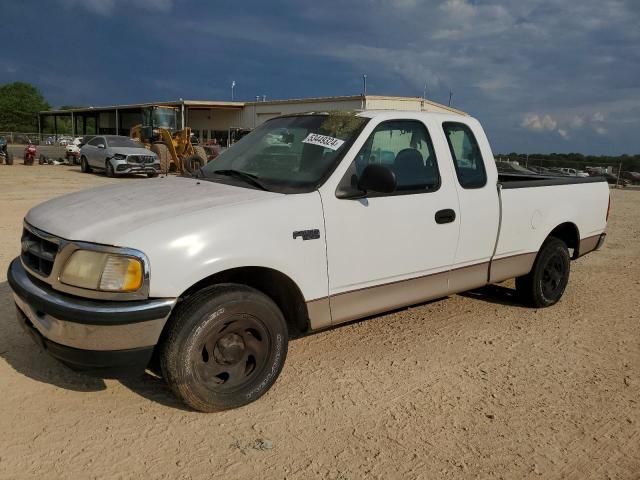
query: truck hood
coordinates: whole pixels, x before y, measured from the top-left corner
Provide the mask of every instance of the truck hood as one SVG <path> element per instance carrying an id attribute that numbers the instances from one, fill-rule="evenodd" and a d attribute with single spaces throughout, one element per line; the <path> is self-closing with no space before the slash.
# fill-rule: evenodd
<path id="1" fill-rule="evenodd" d="M 41 230 L 68 240 L 85 241 L 120 246 L 119 239 L 132 232 L 161 221 L 184 215 L 196 215 L 202 211 L 279 197 L 283 194 L 233 186 L 190 178 L 170 177 L 161 177 L 153 179 L 123 181 L 121 184 L 94 188 L 62 196 L 43 203 L 30 210 L 25 218 L 28 223 Z M 207 215 L 202 221 L 212 221 L 211 217 Z"/>

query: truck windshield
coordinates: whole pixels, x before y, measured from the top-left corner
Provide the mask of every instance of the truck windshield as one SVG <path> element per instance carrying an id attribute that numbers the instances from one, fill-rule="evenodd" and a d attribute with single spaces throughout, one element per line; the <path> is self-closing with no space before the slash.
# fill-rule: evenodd
<path id="1" fill-rule="evenodd" d="M 176 111 L 172 109 L 162 109 L 158 108 L 153 110 L 153 126 L 155 127 L 164 128 L 172 130 L 176 130 Z"/>
<path id="2" fill-rule="evenodd" d="M 316 189 L 331 173 L 365 125 L 368 119 L 344 111 L 326 114 L 309 114 L 276 118 L 266 122 L 201 169 L 201 177 L 215 181 L 232 181 L 236 184 L 250 186 L 249 182 L 242 183 L 238 174 L 252 177 L 268 190 L 283 193 L 304 193 Z M 236 175 L 229 175 L 229 171 L 235 171 Z"/>

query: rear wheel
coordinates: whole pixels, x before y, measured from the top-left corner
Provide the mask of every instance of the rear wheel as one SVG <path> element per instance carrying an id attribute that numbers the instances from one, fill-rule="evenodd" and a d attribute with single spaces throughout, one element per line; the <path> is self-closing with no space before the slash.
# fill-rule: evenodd
<path id="1" fill-rule="evenodd" d="M 195 155 L 199 157 L 203 163 L 205 165 L 208 161 L 208 157 L 204 148 L 204 147 L 198 145 L 193 147 L 194 149 Z"/>
<path id="2" fill-rule="evenodd" d="M 169 172 L 170 167 L 171 163 L 171 156 L 168 147 L 164 144 L 160 143 L 156 143 L 151 145 L 151 150 L 158 156 L 160 163 L 160 171 L 165 174 Z"/>
<path id="3" fill-rule="evenodd" d="M 183 160 L 183 168 L 188 174 L 195 175 L 198 171 L 198 170 L 206 164 L 206 156 L 204 160 L 199 156 L 197 155 L 193 155 L 184 159 Z"/>
<path id="4" fill-rule="evenodd" d="M 81 159 L 80 163 L 81 167 L 81 171 L 85 173 L 91 173 L 91 167 L 90 167 L 86 158 L 87 157 L 82 156 Z"/>
<path id="5" fill-rule="evenodd" d="M 13 165 L 13 155 L 12 153 L 8 153 L 5 160 L 7 165 Z"/>
<path id="6" fill-rule="evenodd" d="M 568 282 L 570 271 L 570 258 L 567 246 L 563 241 L 555 237 L 549 237 L 543 244 L 537 256 L 530 274 L 516 278 L 516 289 L 519 296 L 524 303 L 535 308 L 547 307 L 557 303 L 564 293 Z"/>
<path id="7" fill-rule="evenodd" d="M 180 304 L 172 316 L 166 335 L 160 347 L 160 359 L 163 375 L 175 394 L 191 407 L 197 410 L 207 412 L 239 407 L 257 399 L 273 385 L 281 371 L 287 354 L 288 334 L 285 320 L 280 310 L 270 298 L 250 287 L 234 284 L 221 284 L 206 289 Z"/>

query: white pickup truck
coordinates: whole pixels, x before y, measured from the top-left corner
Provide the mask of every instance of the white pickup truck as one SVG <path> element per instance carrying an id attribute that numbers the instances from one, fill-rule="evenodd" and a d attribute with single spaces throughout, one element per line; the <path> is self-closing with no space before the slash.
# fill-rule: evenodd
<path id="1" fill-rule="evenodd" d="M 599 178 L 498 175 L 490 146 L 478 121 L 470 116 L 398 111 L 367 111 L 358 113 L 312 113 L 279 117 L 268 121 L 202 169 L 196 178 L 166 176 L 142 183 L 102 187 L 62 196 L 33 208 L 25 217 L 21 256 L 11 263 L 7 277 L 15 295 L 19 321 L 49 353 L 71 367 L 118 374 L 156 365 L 175 393 L 192 408 L 206 412 L 236 407 L 257 399 L 273 385 L 285 362 L 289 337 L 513 278 L 522 301 L 536 308 L 552 305 L 561 298 L 569 279 L 570 261 L 599 248 L 604 241 L 609 201 L 608 183 Z"/>

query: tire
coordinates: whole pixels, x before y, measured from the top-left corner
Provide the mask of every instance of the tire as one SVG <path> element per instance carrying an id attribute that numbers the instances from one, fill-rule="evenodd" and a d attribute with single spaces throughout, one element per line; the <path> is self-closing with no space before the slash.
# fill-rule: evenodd
<path id="1" fill-rule="evenodd" d="M 267 392 L 275 382 L 283 367 L 288 349 L 288 334 L 286 322 L 280 310 L 271 299 L 253 288 L 236 284 L 221 284 L 210 287 L 191 297 L 178 306 L 172 316 L 160 346 L 160 364 L 163 375 L 173 392 L 188 406 L 201 412 L 210 412 L 239 407 L 254 401 Z"/>
<path id="2" fill-rule="evenodd" d="M 203 160 L 199 155 L 193 155 L 184 159 L 183 160 L 183 168 L 185 172 L 191 175 L 195 175 L 201 167 L 203 167 L 207 163 L 206 156 Z"/>
<path id="3" fill-rule="evenodd" d="M 172 161 L 170 153 L 168 147 L 164 144 L 160 143 L 156 143 L 151 145 L 151 151 L 155 153 L 158 157 L 160 161 L 160 171 L 165 174 L 169 172 Z"/>
<path id="4" fill-rule="evenodd" d="M 158 173 L 147 173 L 147 177 L 150 178 L 154 178 L 158 176 Z"/>
<path id="5" fill-rule="evenodd" d="M 563 241 L 555 237 L 549 237 L 543 244 L 537 256 L 530 274 L 516 278 L 516 290 L 522 302 L 532 307 L 539 308 L 548 307 L 558 302 L 566 289 L 570 273 L 570 258 L 567 246 Z"/>
<path id="6" fill-rule="evenodd" d="M 7 165 L 13 165 L 14 158 L 12 153 L 8 153 L 5 160 Z"/>
<path id="7" fill-rule="evenodd" d="M 81 171 L 84 173 L 91 173 L 92 171 L 91 167 L 90 167 L 86 158 L 87 157 L 82 156 L 80 161 Z"/>
<path id="8" fill-rule="evenodd" d="M 193 146 L 196 157 L 197 155 L 202 161 L 203 165 L 204 165 L 209 162 L 208 161 L 208 157 L 204 148 L 204 147 L 197 145 L 198 146 Z"/>
<path id="9" fill-rule="evenodd" d="M 108 158 L 105 163 L 105 173 L 107 177 L 112 178 L 115 176 L 115 172 L 112 164 L 110 160 Z"/>
<path id="10" fill-rule="evenodd" d="M 46 158 L 42 153 L 39 157 L 38 163 L 39 165 L 43 165 L 43 164 L 47 163 L 47 159 Z"/>

